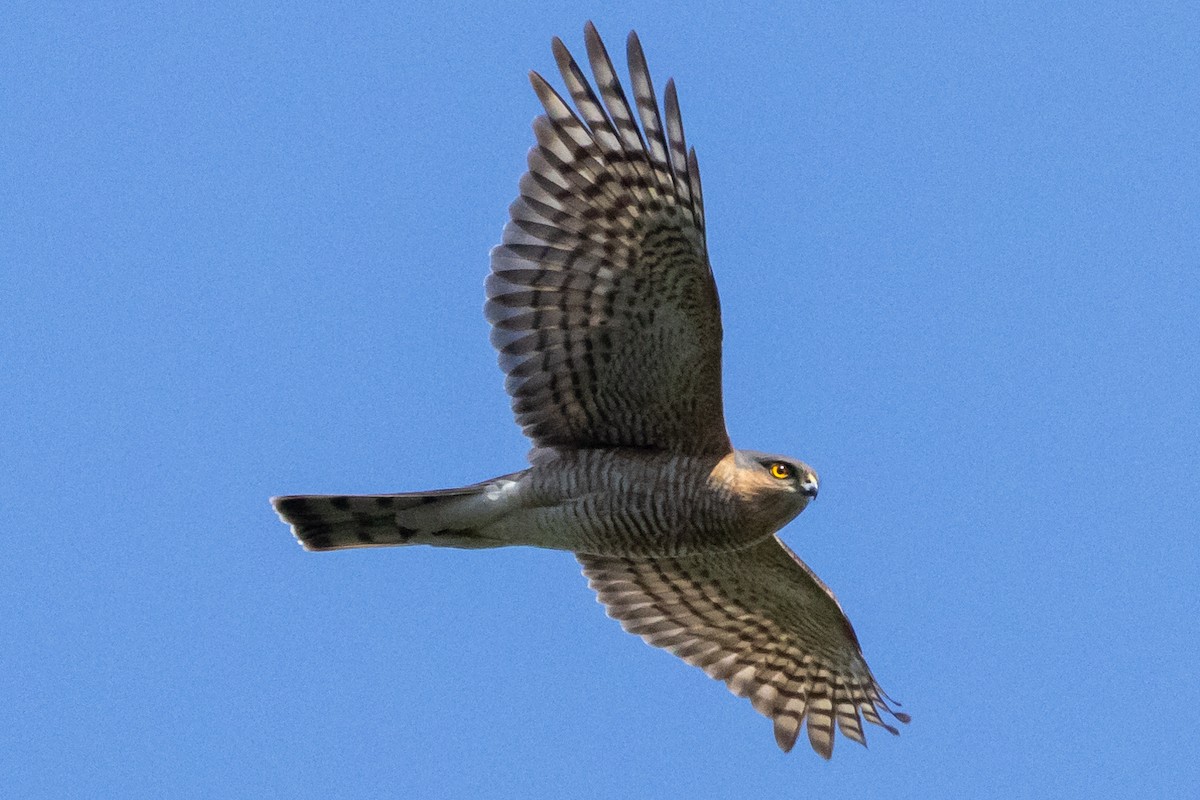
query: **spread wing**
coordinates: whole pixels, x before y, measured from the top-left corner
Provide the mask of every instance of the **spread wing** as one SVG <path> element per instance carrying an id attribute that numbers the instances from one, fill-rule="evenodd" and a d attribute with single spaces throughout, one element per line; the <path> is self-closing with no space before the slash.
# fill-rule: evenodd
<path id="1" fill-rule="evenodd" d="M 638 116 L 634 114 L 596 30 L 589 22 L 584 33 L 599 97 L 560 40 L 553 40 L 554 55 L 579 115 L 535 72 L 530 79 L 547 113 L 533 123 L 537 139 L 500 245 L 493 249 L 485 309 L 518 422 L 537 447 L 631 446 L 694 453 L 725 453 L 731 449 L 724 423 L 721 394 L 721 329 L 718 296 L 706 253 L 701 186 L 694 152 L 687 149 L 673 83 L 668 82 L 665 97 L 666 123 L 662 122 L 642 50 L 634 33 L 628 39 L 629 66 Z"/>
<path id="2" fill-rule="evenodd" d="M 855 633 L 832 593 L 778 538 L 774 537 L 742 551 L 666 559 L 643 560 L 578 554 L 584 574 L 611 616 L 651 645 L 664 648 L 727 684 L 733 693 L 749 698 L 756 710 L 773 720 L 776 740 L 783 751 L 792 749 L 804 719 L 812 748 L 826 759 L 832 755 L 835 722 L 845 736 L 866 745 L 861 718 L 897 733 L 880 715 L 885 713 L 907 724 L 909 716 L 892 710 L 863 659 Z"/>

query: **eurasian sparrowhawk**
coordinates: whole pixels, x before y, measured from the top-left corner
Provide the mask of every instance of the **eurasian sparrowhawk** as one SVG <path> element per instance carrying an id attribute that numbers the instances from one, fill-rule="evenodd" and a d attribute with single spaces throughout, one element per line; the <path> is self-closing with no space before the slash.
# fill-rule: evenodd
<path id="1" fill-rule="evenodd" d="M 835 724 L 847 737 L 865 744 L 862 718 L 896 732 L 883 715 L 907 722 L 907 716 L 892 710 L 862 657 L 856 635 L 830 590 L 774 535 L 817 495 L 818 477 L 807 465 L 791 458 L 732 448 L 724 423 L 721 389 L 721 324 L 717 291 L 707 255 L 702 191 L 695 152 L 686 146 L 674 82 L 668 81 L 661 114 L 639 40 L 632 32 L 627 43 L 633 103 L 629 102 L 598 33 L 589 22 L 584 35 L 596 90 L 557 37 L 552 50 L 576 110 L 535 72 L 530 80 L 547 113 L 534 121 L 536 140 L 500 245 L 492 250 L 485 309 L 517 421 L 533 443 L 529 469 L 459 489 L 372 496 L 294 496 L 273 498 L 275 508 L 307 550 L 417 544 L 467 548 L 525 545 L 574 551 L 600 601 L 625 629 L 703 669 L 772 720 L 778 746 L 790 751 L 805 720 L 812 748 L 827 759 L 832 753 Z"/>

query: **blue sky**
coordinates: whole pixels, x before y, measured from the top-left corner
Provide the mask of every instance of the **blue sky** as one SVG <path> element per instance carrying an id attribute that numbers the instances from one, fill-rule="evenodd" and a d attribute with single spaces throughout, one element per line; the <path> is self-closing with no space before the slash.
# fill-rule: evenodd
<path id="1" fill-rule="evenodd" d="M 0 785 L 10 797 L 747 797 L 1184 796 L 1200 784 L 1197 761 L 1200 408 L 1199 14 L 1188 4 L 803 5 L 781 15 L 768 4 L 614 2 L 597 5 L 397 3 L 282 8 L 251 3 L 124 5 L 98 13 L 70 4 L 17 6 L 0 31 L 0 420 L 0 667 Z M 585 19 L 593 18 L 616 56 L 630 27 L 639 30 L 657 85 L 673 74 L 704 177 L 710 248 L 724 306 L 726 415 L 735 444 L 800 456 L 822 474 L 821 499 L 785 530 L 786 541 L 838 592 L 880 682 L 914 717 L 898 739 L 872 729 L 869 750 L 840 739 L 832 761 L 776 750 L 768 723 L 698 671 L 624 633 L 597 606 L 569 554 L 527 550 L 302 552 L 266 503 L 274 493 L 399 491 L 460 485 L 521 468 L 527 445 L 512 422 L 481 309 L 488 248 L 498 241 L 539 110 L 525 71 L 552 73 L 551 35 L 580 53 Z"/>

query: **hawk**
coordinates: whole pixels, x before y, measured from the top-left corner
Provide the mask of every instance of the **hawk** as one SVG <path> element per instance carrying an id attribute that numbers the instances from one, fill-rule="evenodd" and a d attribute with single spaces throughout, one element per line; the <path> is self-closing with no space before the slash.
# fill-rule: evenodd
<path id="1" fill-rule="evenodd" d="M 717 290 L 707 255 L 703 198 L 695 151 L 687 148 L 674 82 L 667 81 L 661 113 L 637 34 L 627 41 L 632 104 L 594 27 L 588 22 L 584 34 L 594 87 L 558 37 L 552 51 L 575 109 L 536 71 L 529 78 L 546 112 L 533 122 L 536 139 L 500 244 L 492 250 L 485 311 L 517 422 L 533 443 L 527 469 L 459 489 L 366 496 L 289 496 L 272 498 L 273 506 L 307 550 L 406 545 L 476 548 L 522 545 L 573 551 L 598 599 L 626 630 L 706 671 L 772 721 L 778 747 L 790 751 L 804 726 L 813 749 L 826 759 L 832 755 L 835 728 L 865 746 L 862 719 L 898 733 L 885 717 L 908 723 L 908 716 L 893 710 L 864 660 L 855 632 L 829 588 L 774 535 L 818 495 L 818 475 L 798 459 L 732 448 L 724 422 L 721 388 L 721 323 Z"/>

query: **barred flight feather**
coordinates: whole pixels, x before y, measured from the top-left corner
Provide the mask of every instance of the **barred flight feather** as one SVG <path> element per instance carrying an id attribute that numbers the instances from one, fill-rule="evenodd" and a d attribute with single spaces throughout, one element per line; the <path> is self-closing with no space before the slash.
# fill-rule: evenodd
<path id="1" fill-rule="evenodd" d="M 554 39 L 554 57 L 575 109 L 539 74 L 531 72 L 530 81 L 546 112 L 533 122 L 536 140 L 500 245 L 493 249 L 485 309 L 518 422 L 538 447 L 649 447 L 698 453 L 725 453 L 731 449 L 724 425 L 721 396 L 719 304 L 705 245 L 703 208 L 696 155 L 687 149 L 675 87 L 668 81 L 662 120 L 640 44 L 633 33 L 629 39 L 629 66 L 635 106 L 630 103 L 599 35 L 589 22 L 585 38 L 595 89 L 562 42 Z"/>
<path id="2" fill-rule="evenodd" d="M 909 716 L 894 710 L 864 661 L 855 634 L 833 595 L 789 549 L 774 537 L 745 550 L 675 558 L 639 559 L 578 554 L 585 576 L 612 617 L 649 644 L 664 648 L 727 685 L 734 694 L 749 698 L 754 709 L 772 720 L 776 742 L 786 752 L 793 747 L 804 723 L 812 748 L 826 759 L 832 755 L 835 724 L 845 737 L 865 745 L 862 718 L 895 734 L 898 729 L 883 720 L 881 711 L 906 724 Z"/>

